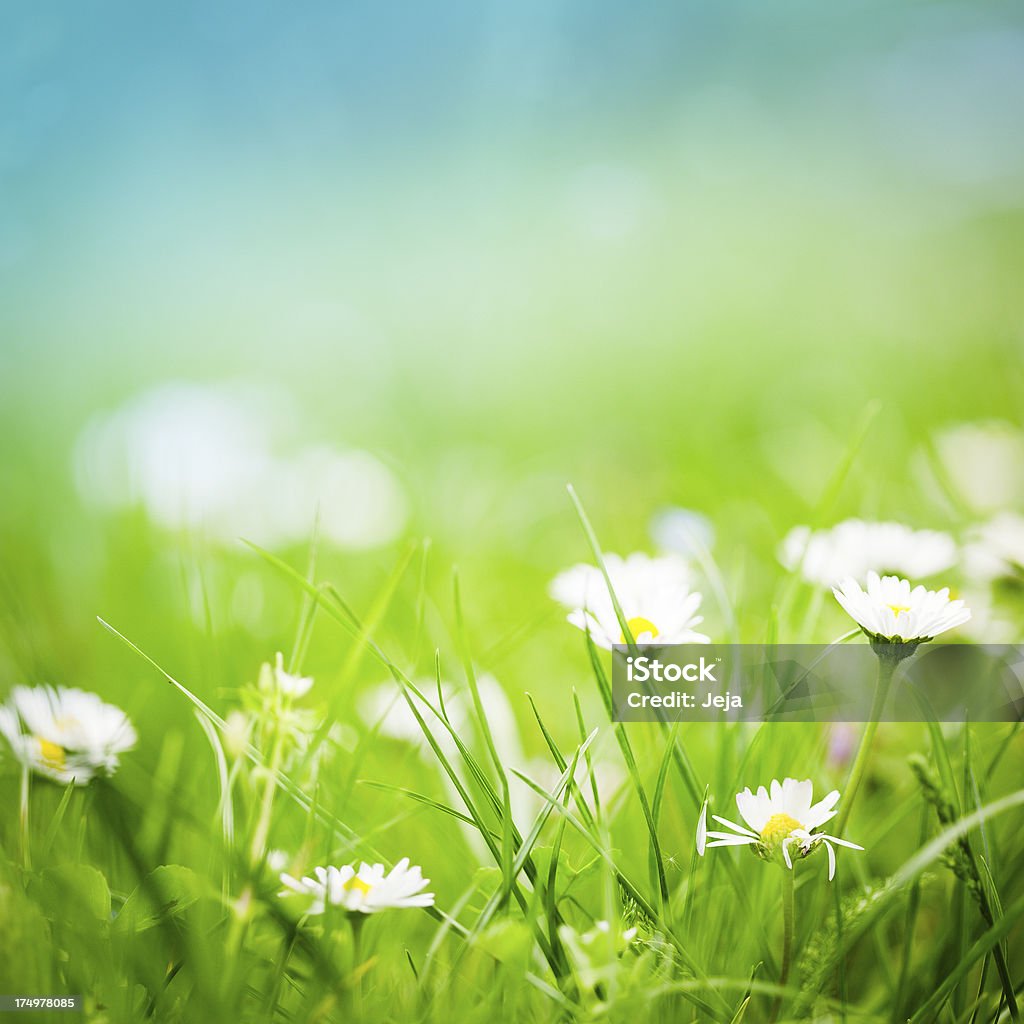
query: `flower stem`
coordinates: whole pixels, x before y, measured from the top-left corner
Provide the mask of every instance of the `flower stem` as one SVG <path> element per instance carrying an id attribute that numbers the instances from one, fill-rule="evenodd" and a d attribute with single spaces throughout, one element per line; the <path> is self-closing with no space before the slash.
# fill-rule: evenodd
<path id="1" fill-rule="evenodd" d="M 362 984 L 362 930 L 365 919 L 363 914 L 356 912 L 349 915 L 352 941 L 352 990 L 354 1006 L 354 1015 L 357 1020 L 362 1018 L 362 1001 L 363 997 Z"/>
<path id="2" fill-rule="evenodd" d="M 894 671 L 899 659 L 887 654 L 878 653 L 879 670 L 872 707 L 860 743 L 843 795 L 843 805 L 839 813 L 836 824 L 836 834 L 842 836 L 856 795 L 862 781 L 867 764 L 873 739 L 888 696 Z"/>
<path id="3" fill-rule="evenodd" d="M 778 984 L 783 987 L 787 984 L 792 960 L 793 935 L 794 931 L 794 918 L 795 864 L 793 869 L 783 869 L 782 903 L 783 917 L 783 945 L 781 967 Z M 783 996 L 780 992 L 773 1005 L 770 1017 L 771 1022 L 776 1021 L 782 1004 Z"/>
<path id="4" fill-rule="evenodd" d="M 277 786 L 277 777 L 283 756 L 283 741 L 279 731 L 274 737 L 266 783 L 262 797 L 260 811 L 253 833 L 250 855 L 252 874 L 263 859 L 270 827 L 273 802 Z M 226 945 L 230 957 L 237 957 L 243 945 L 253 908 L 254 885 L 251 876 L 233 907 L 233 915 Z M 230 972 L 225 979 L 225 984 L 231 984 Z"/>
<path id="5" fill-rule="evenodd" d="M 27 870 L 31 870 L 31 860 L 29 822 L 29 802 L 30 778 L 28 765 L 23 765 L 20 789 L 19 823 L 20 827 L 21 850 L 23 867 Z"/>
<path id="6" fill-rule="evenodd" d="M 275 735 L 266 784 L 263 795 L 260 814 L 254 832 L 251 853 L 251 859 L 254 865 L 262 859 L 270 826 L 273 803 L 277 785 L 277 777 L 283 755 L 283 745 L 280 735 Z"/>

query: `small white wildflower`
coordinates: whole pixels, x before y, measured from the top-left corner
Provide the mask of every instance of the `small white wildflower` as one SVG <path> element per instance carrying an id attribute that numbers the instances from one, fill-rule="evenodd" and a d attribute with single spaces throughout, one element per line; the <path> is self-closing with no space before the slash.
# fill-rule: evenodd
<path id="1" fill-rule="evenodd" d="M 831 882 L 837 865 L 833 844 L 862 851 L 862 846 L 823 832 L 813 832 L 839 813 L 835 810 L 840 794 L 835 790 L 818 802 L 813 804 L 813 783 L 786 777 L 782 783 L 773 779 L 768 790 L 762 785 L 754 794 L 747 788 L 736 796 L 737 807 L 747 826 L 740 825 L 718 815 L 711 815 L 715 821 L 732 830 L 731 832 L 708 831 L 706 827 L 707 802 L 702 806 L 697 833 L 697 851 L 703 857 L 706 849 L 723 846 L 752 845 L 763 858 L 770 859 L 779 851 L 787 869 L 793 868 L 793 849 L 805 858 L 822 844 L 827 850 L 829 864 L 828 877 Z"/>
<path id="2" fill-rule="evenodd" d="M 844 579 L 833 591 L 839 603 L 873 641 L 884 644 L 921 643 L 968 621 L 971 614 L 964 601 L 950 599 L 948 587 L 934 592 L 920 585 L 912 588 L 908 581 L 895 576 L 879 577 L 875 572 L 868 572 L 866 590 L 851 578 Z"/>
<path id="3" fill-rule="evenodd" d="M 430 880 L 423 877 L 419 866 L 410 866 L 409 858 L 403 858 L 388 873 L 381 863 L 370 865 L 363 862 L 357 870 L 353 865 L 314 867 L 314 877 L 307 876 L 297 879 L 288 874 L 281 874 L 280 879 L 285 887 L 280 896 L 299 894 L 313 898 L 306 912 L 313 915 L 323 914 L 328 905 L 336 906 L 347 912 L 369 914 L 393 908 L 426 907 L 433 906 L 435 898 L 433 892 L 422 892 Z"/>
<path id="4" fill-rule="evenodd" d="M 702 600 L 702 594 L 690 590 L 690 570 L 686 562 L 677 556 L 650 557 L 642 553 L 633 553 L 625 559 L 613 554 L 605 555 L 605 563 L 613 588 L 634 640 L 639 644 L 660 643 L 710 643 L 709 637 L 693 629 L 704 620 L 696 614 Z M 608 586 L 599 568 L 581 563 L 561 573 L 551 582 L 550 593 L 553 598 L 572 610 L 567 620 L 582 630 L 589 631 L 596 644 L 607 649 L 627 641 L 619 624 Z"/>
<path id="5" fill-rule="evenodd" d="M 638 935 L 638 929 L 634 926 L 623 928 L 623 921 L 598 920 L 589 929 L 581 932 L 567 924 L 559 925 L 558 934 L 584 990 L 591 993 L 602 984 L 614 978 L 619 968 L 621 959 L 631 947 Z"/>
<path id="6" fill-rule="evenodd" d="M 272 849 L 267 853 L 266 860 L 267 867 L 275 874 L 280 874 L 289 863 L 290 857 L 286 851 L 279 849 Z"/>
<path id="7" fill-rule="evenodd" d="M 63 784 L 73 782 L 80 787 L 88 784 L 97 773 L 113 774 L 119 764 L 118 754 L 132 748 L 137 740 L 136 732 L 124 711 L 117 707 L 103 702 L 98 695 L 73 688 L 16 686 L 7 702 L 0 706 L 0 730 L 8 741 L 16 758 L 35 772 Z"/>
<path id="8" fill-rule="evenodd" d="M 298 699 L 305 695 L 312 688 L 314 678 L 289 673 L 284 669 L 283 653 L 277 652 L 274 666 L 264 665 L 260 675 L 260 688 L 268 692 L 274 690 L 292 699 Z"/>

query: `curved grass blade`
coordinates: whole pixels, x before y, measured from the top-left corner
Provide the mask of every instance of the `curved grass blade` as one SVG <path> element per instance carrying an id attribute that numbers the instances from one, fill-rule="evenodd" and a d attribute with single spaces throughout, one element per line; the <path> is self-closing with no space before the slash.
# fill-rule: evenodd
<path id="1" fill-rule="evenodd" d="M 1001 919 L 993 925 L 975 942 L 932 994 L 910 1019 L 910 1024 L 923 1024 L 937 1019 L 939 1009 L 970 971 L 976 961 L 997 948 L 1024 914 L 1024 895 L 1021 895 L 1008 909 Z"/>

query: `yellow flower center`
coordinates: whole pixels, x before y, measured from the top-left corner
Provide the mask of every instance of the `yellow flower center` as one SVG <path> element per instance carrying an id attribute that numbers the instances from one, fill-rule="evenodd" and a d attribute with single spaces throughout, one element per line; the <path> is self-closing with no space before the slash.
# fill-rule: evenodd
<path id="1" fill-rule="evenodd" d="M 43 761 L 47 766 L 58 769 L 63 768 L 65 763 L 65 753 L 64 748 L 59 745 L 44 739 L 36 737 L 39 745 L 40 755 Z"/>
<path id="2" fill-rule="evenodd" d="M 906 606 L 894 604 L 890 604 L 886 606 L 897 616 L 902 612 L 910 612 L 910 606 Z"/>
<path id="3" fill-rule="evenodd" d="M 342 885 L 344 890 L 351 891 L 357 891 L 366 896 L 371 890 L 372 886 L 357 876 L 354 876 Z"/>
<path id="4" fill-rule="evenodd" d="M 655 624 L 648 619 L 641 616 L 636 616 L 627 620 L 627 624 L 631 636 L 635 639 L 644 633 L 649 633 L 655 638 L 660 634 Z M 620 643 L 625 644 L 627 641 L 624 633 L 620 635 Z"/>
<path id="5" fill-rule="evenodd" d="M 784 813 L 778 813 L 769 818 L 761 832 L 761 840 L 767 846 L 773 848 L 786 838 L 795 830 L 803 827 L 799 821 Z"/>

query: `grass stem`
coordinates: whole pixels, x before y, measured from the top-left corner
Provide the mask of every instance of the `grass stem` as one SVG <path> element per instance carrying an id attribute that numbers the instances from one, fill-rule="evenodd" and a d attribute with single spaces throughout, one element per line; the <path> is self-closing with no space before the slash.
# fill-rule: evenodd
<path id="1" fill-rule="evenodd" d="M 795 864 L 793 869 L 783 869 L 782 898 L 783 924 L 783 943 L 781 965 L 779 979 L 779 985 L 783 987 L 787 984 L 792 960 L 792 953 L 794 930 L 795 876 Z M 777 1021 L 783 998 L 781 992 L 775 1000 L 770 1017 L 771 1022 Z"/>

